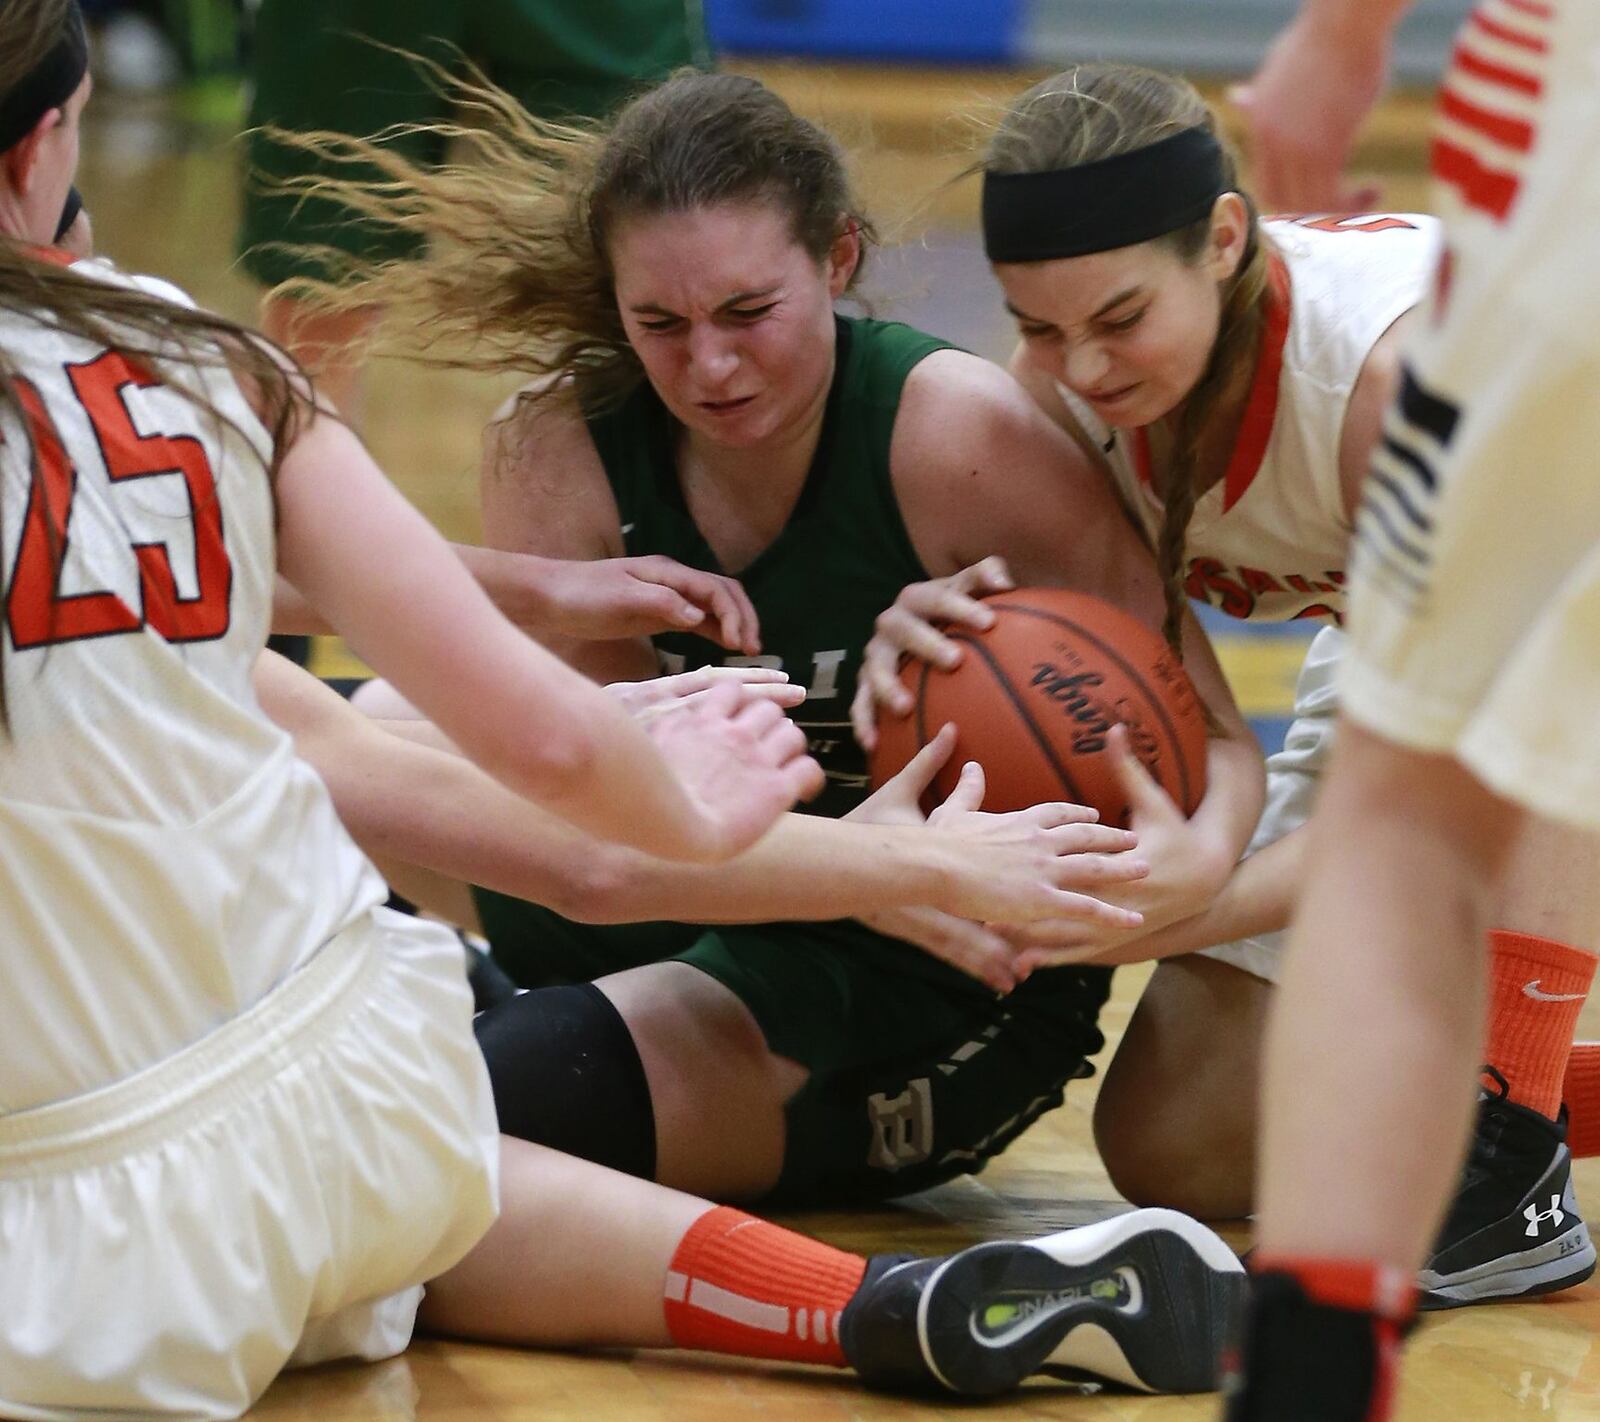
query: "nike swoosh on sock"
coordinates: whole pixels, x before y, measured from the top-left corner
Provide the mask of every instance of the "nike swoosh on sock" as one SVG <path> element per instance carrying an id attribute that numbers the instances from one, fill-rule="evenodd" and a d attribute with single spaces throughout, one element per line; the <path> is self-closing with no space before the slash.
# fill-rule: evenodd
<path id="1" fill-rule="evenodd" d="M 1523 985 L 1521 992 L 1527 997 L 1538 1001 L 1555 1002 L 1577 1001 L 1585 998 L 1587 994 L 1583 993 L 1561 994 L 1549 994 L 1540 990 L 1540 979 L 1534 979 Z"/>

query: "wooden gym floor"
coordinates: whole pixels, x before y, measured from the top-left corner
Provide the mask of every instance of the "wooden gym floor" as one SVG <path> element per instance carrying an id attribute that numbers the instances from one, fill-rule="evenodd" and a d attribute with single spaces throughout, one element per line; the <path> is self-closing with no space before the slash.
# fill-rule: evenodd
<path id="1" fill-rule="evenodd" d="M 423 1340 L 403 1358 L 375 1367 L 318 1369 L 280 1379 L 258 1410 L 264 1418 L 340 1422 L 481 1417 L 630 1422 L 704 1422 L 757 1415 L 773 1422 L 971 1416 L 971 1409 L 905 1402 L 864 1393 L 844 1375 L 680 1354 L 547 1355 Z M 928 326 L 990 356 L 1004 354 L 1009 337 L 974 242 L 975 185 L 940 187 L 965 164 L 962 114 L 992 106 L 1030 81 L 1026 75 L 782 67 L 760 70 L 801 107 L 864 150 L 860 183 L 872 209 L 886 217 L 901 246 L 882 260 L 874 287 L 881 313 Z M 83 184 L 103 249 L 131 269 L 166 275 L 212 306 L 250 320 L 256 294 L 231 267 L 237 181 L 228 128 L 187 118 L 181 104 L 96 99 L 86 140 Z M 1460 1311 L 1426 1323 L 1411 1344 L 1400 1415 L 1409 1422 L 1473 1422 L 1480 1418 L 1600 1419 L 1600 1287 L 1591 1284 L 1548 1303 Z M 1098 1164 L 1088 1128 L 1096 1083 L 1087 1082 L 984 1175 L 881 1211 L 791 1216 L 787 1222 L 851 1249 L 943 1252 L 984 1237 L 1018 1237 L 1091 1221 L 1124 1208 Z M 363 430 L 382 464 L 447 534 L 474 538 L 477 434 L 508 386 L 387 364 L 372 371 Z M 1007 1417 L 1114 1422 L 1183 1422 L 1216 1416 L 1216 1400 L 1090 1395 L 1060 1385 L 1039 1383 L 1003 1406 Z M 1422 98 L 1390 100 L 1372 126 L 1358 166 L 1382 175 L 1392 209 L 1424 202 L 1418 170 L 1428 107 Z M 1266 719 L 1283 715 L 1298 658 L 1296 643 L 1232 640 L 1223 650 L 1247 710 Z M 1148 970 L 1120 972 L 1105 1023 L 1108 1061 Z M 1577 1168 L 1578 1195 L 1600 1203 L 1600 1165 L 1586 1161 Z M 1600 1036 L 1600 1008 L 1579 1035 Z M 323 648 L 323 665 L 337 665 L 337 648 Z"/>

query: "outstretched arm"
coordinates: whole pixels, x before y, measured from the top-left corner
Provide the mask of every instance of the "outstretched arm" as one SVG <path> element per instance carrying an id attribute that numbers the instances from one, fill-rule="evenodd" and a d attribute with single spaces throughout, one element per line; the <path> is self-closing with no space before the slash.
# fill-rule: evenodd
<path id="1" fill-rule="evenodd" d="M 1016 815 L 980 815 L 981 779 L 968 778 L 929 826 L 899 822 L 898 802 L 914 803 L 950 751 L 954 737 L 941 736 L 900 779 L 887 824 L 870 816 L 845 822 L 798 815 L 783 816 L 763 839 L 735 859 L 713 868 L 675 864 L 585 835 L 510 792 L 408 723 L 400 735 L 363 716 L 317 680 L 276 655 L 264 654 L 254 674 L 257 694 L 268 715 L 295 738 L 296 750 L 324 779 L 345 825 L 366 851 L 385 865 L 405 864 L 544 904 L 569 918 L 584 922 L 813 920 L 857 916 L 909 904 L 928 904 L 953 913 L 1018 922 L 1046 915 L 1083 918 L 1126 929 L 1134 919 L 1094 897 L 1140 878 L 1145 869 L 1129 833 L 1096 824 L 1077 806 L 1046 806 Z M 1000 949 L 956 964 L 1000 989 L 1012 986 L 1009 950 Z"/>
<path id="2" fill-rule="evenodd" d="M 715 862 L 753 843 L 795 798 L 820 789 L 820 770 L 804 755 L 801 735 L 771 702 L 746 702 L 734 686 L 679 717 L 657 719 L 648 736 L 613 698 L 531 641 L 501 616 L 441 538 L 386 479 L 351 432 L 340 421 L 316 410 L 282 457 L 276 483 L 279 523 L 279 571 L 344 634 L 355 650 L 494 778 L 588 831 L 672 858 Z"/>
<path id="3" fill-rule="evenodd" d="M 615 557 L 590 562 L 453 543 L 452 550 L 495 605 L 508 619 L 539 640 L 565 638 L 603 641 L 648 636 L 662 631 L 695 630 L 734 651 L 746 651 L 756 633 L 755 615 L 743 588 L 733 579 L 691 568 L 663 556 Z M 328 636 L 332 624 L 285 580 L 280 577 L 274 602 L 273 631 L 280 633 Z"/>
<path id="4" fill-rule="evenodd" d="M 1256 193 L 1268 210 L 1295 212 L 1354 212 L 1372 206 L 1376 192 L 1349 188 L 1343 176 L 1357 133 L 1387 84 L 1391 35 L 1413 0 L 1305 0 L 1297 16 L 1272 44 L 1255 75 L 1229 94 L 1246 119 L 1246 141 Z"/>

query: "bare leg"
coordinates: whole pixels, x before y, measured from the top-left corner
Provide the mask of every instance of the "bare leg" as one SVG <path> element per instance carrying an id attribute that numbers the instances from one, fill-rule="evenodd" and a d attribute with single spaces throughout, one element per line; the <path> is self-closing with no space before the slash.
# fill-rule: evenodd
<path id="1" fill-rule="evenodd" d="M 430 1331 L 495 1341 L 551 1346 L 671 1346 L 663 1311 L 664 1283 L 674 1252 L 690 1225 L 712 1207 L 706 1202 L 531 1143 L 501 1138 L 501 1214 L 486 1236 L 460 1264 L 429 1284 L 419 1322 Z"/>
<path id="2" fill-rule="evenodd" d="M 381 875 L 393 891 L 414 905 L 444 922 L 474 933 L 481 933 L 482 927 L 470 887 L 464 882 L 424 867 L 381 856 L 371 856 Z"/>
<path id="3" fill-rule="evenodd" d="M 1471 1121 L 1483 1027 L 1484 936 L 1495 878 L 1520 813 L 1499 801 L 1454 760 L 1404 751 L 1346 721 L 1312 831 L 1312 874 L 1299 908 L 1284 980 L 1268 1026 L 1258 1232 L 1263 1254 L 1368 1260 L 1414 1270 L 1422 1263 L 1455 1185 Z"/>
<path id="4" fill-rule="evenodd" d="M 1251 1212 L 1253 1203 L 1259 1071 L 1263 1029 L 1274 985 L 1216 959 L 1191 955 L 1162 961 L 1146 986 L 1101 1088 L 1093 1115 L 1096 1142 L 1115 1187 L 1134 1205 L 1176 1208 L 1202 1219 L 1238 1218 Z"/>
<path id="5" fill-rule="evenodd" d="M 595 983 L 625 1020 L 638 1050 L 651 1091 L 657 1135 L 657 1179 L 663 1184 L 726 1201 L 756 1199 L 770 1191 L 779 1179 L 785 1152 L 785 1102 L 806 1083 L 806 1070 L 796 1062 L 772 1055 L 750 1010 L 724 985 L 687 963 L 664 962 L 605 977 Z"/>
<path id="6" fill-rule="evenodd" d="M 353 428 L 359 428 L 362 411 L 361 364 L 355 353 L 361 341 L 371 332 L 379 314 L 373 309 L 333 314 L 313 314 L 300 301 L 270 295 L 263 300 L 261 322 L 265 334 L 297 358 L 315 380 L 319 391 L 329 399 Z"/>
<path id="7" fill-rule="evenodd" d="M 1548 938 L 1593 952 L 1600 948 L 1600 835 L 1526 814 L 1509 855 L 1493 907 L 1491 926 Z"/>

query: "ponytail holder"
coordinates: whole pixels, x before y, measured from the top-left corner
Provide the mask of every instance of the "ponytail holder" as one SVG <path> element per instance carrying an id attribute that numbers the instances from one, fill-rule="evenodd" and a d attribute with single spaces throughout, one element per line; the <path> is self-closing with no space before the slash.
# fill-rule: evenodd
<path id="1" fill-rule="evenodd" d="M 985 253 L 992 263 L 1035 262 L 1078 256 L 1129 246 L 1179 230 L 1209 215 L 1217 198 L 1227 189 L 1224 153 L 1217 139 L 1203 127 L 1192 127 L 1133 151 L 1064 169 L 1022 174 L 986 172 L 983 179 L 982 218 Z"/>

